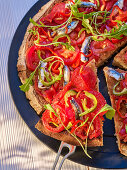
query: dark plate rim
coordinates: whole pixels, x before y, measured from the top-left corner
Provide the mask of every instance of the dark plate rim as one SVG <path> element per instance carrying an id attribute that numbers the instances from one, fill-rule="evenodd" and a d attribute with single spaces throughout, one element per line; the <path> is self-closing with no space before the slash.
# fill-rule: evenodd
<path id="1" fill-rule="evenodd" d="M 13 83 L 18 81 L 18 85 L 19 83 L 21 84 L 19 79 L 18 76 L 18 72 L 15 73 L 15 76 L 17 73 L 16 80 L 10 73 L 11 68 L 12 70 L 12 66 L 10 66 L 10 63 L 12 63 L 11 58 L 12 60 L 12 49 L 15 49 L 14 46 L 15 41 L 20 29 L 22 33 L 22 25 L 25 24 L 25 28 L 27 28 L 29 22 L 28 21 L 28 16 L 33 17 L 41 7 L 43 5 L 50 0 L 43 0 L 43 2 L 40 0 L 33 5 L 23 18 L 20 23 L 15 32 L 10 48 L 8 60 L 8 72 L 8 82 L 12 98 L 13 98 L 13 101 L 16 107 L 18 112 L 29 128 L 36 137 L 47 146 L 54 151 L 57 152 L 58 149 L 60 144 L 60 141 L 57 140 L 50 137 L 46 136 L 42 134 L 36 129 L 31 125 L 31 121 L 29 124 L 27 119 L 27 122 L 26 120 L 27 118 L 22 113 L 22 109 L 18 107 L 22 107 L 21 106 L 21 105 L 19 106 L 19 102 L 17 105 L 17 103 L 14 92 Z M 99 160 L 94 158 L 92 161 L 90 160 L 85 156 L 83 157 L 87 160 L 84 162 L 84 159 L 82 160 L 77 160 L 76 156 L 74 156 L 77 152 L 77 156 L 82 154 L 82 151 L 80 147 L 77 147 L 76 152 L 76 153 L 69 158 L 71 160 L 78 163 L 82 164 L 86 166 L 89 166 L 97 168 L 101 168 L 110 169 L 114 168 L 118 169 L 123 168 L 127 168 L 127 164 L 125 165 L 120 165 L 122 164 L 116 165 L 115 164 L 113 165 L 109 164 L 110 160 L 109 159 L 108 164 L 104 164 L 98 162 Z M 25 94 L 17 89 L 16 89 L 19 93 L 20 96 L 25 100 L 26 100 L 28 109 L 30 109 L 30 113 L 32 111 L 34 115 L 32 115 L 38 122 L 39 118 L 36 113 L 31 107 L 25 97 Z M 121 159 L 120 159 L 122 162 L 122 157 L 124 161 L 127 160 L 124 156 L 122 156 L 116 152 L 113 153 L 113 154 L 118 156 L 119 155 Z M 93 152 L 93 155 L 95 155 L 99 152 L 98 151 L 89 149 L 90 152 Z M 21 39 L 23 38 L 25 33 L 23 29 L 23 34 L 19 41 L 20 41 L 20 42 L 18 45 L 19 47 L 19 44 L 21 45 Z M 108 152 L 104 152 L 104 154 L 107 154 L 107 158 L 110 154 Z M 54 143 L 55 147 L 54 149 L 54 146 L 51 146 L 52 142 Z M 66 152 L 66 149 L 63 153 L 63 156 Z M 16 52 L 15 55 L 17 55 L 18 48 Z M 110 136 L 107 138 L 111 139 Z M 103 156 L 103 151 L 101 153 Z M 79 159 L 82 157 L 80 155 Z M 12 80 L 14 81 L 12 84 Z M 94 161 L 93 162 L 93 163 L 90 162 Z M 97 163 L 95 162 L 96 160 L 97 162 Z M 48 140 L 49 142 L 46 141 Z"/>

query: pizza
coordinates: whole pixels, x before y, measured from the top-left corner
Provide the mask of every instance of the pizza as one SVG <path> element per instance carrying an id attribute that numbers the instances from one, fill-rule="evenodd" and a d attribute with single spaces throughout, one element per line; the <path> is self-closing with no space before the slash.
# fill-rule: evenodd
<path id="1" fill-rule="evenodd" d="M 118 146 L 121 153 L 127 156 L 127 134 L 126 136 L 127 130 L 127 105 L 126 107 L 127 101 L 127 71 L 124 71 L 120 69 L 115 70 L 111 68 L 107 67 L 105 67 L 104 70 L 105 75 L 107 84 L 110 97 L 112 105 L 112 106 L 116 111 L 114 118 L 115 126 L 116 135 L 118 143 Z"/>
<path id="2" fill-rule="evenodd" d="M 36 128 L 43 133 L 50 136 L 68 143 L 75 145 L 80 145 L 79 140 L 84 146 L 86 143 L 86 138 L 88 138 L 88 146 L 103 146 L 103 122 L 104 120 L 103 115 L 106 114 L 106 117 L 110 119 L 113 117 L 115 112 L 109 105 L 107 105 L 106 101 L 99 91 L 98 85 L 98 81 L 97 76 L 95 70 L 95 62 L 91 61 L 85 66 L 81 66 L 76 68 L 72 74 L 70 82 L 59 92 L 50 105 L 45 105 L 46 109 L 42 116 L 41 120 L 36 124 Z M 108 111 L 112 114 L 111 118 L 110 117 Z M 78 138 L 78 140 L 75 140 L 74 137 Z M 92 75 L 93 79 L 90 78 Z M 68 133 L 68 129 L 69 131 L 71 133 Z"/>
<path id="3" fill-rule="evenodd" d="M 34 110 L 42 117 L 35 127 L 45 134 L 68 143 L 82 146 L 88 142 L 88 146 L 103 146 L 103 122 L 104 120 L 103 115 L 105 114 L 107 118 L 112 119 L 115 111 L 106 102 L 103 96 L 99 92 L 97 73 L 96 68 L 102 66 L 105 62 L 127 44 L 127 23 L 126 25 L 127 17 L 127 5 L 126 0 L 120 2 L 119 4 L 116 0 L 110 1 L 102 0 L 96 1 L 66 0 L 50 0 L 47 4 L 43 6 L 37 14 L 32 18 L 30 18 L 30 23 L 25 34 L 24 39 L 20 48 L 17 66 L 19 77 L 22 83 L 20 89 L 25 92 L 26 96 Z M 74 95 L 69 95 L 71 91 Z M 79 115 L 75 115 L 77 111 Z M 70 96 L 66 98 L 67 94 Z M 73 121 L 71 121 L 71 115 Z"/>

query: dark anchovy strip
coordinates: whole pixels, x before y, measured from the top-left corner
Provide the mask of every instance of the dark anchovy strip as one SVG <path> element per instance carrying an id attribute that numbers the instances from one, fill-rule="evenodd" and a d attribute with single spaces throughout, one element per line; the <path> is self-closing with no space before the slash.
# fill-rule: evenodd
<path id="1" fill-rule="evenodd" d="M 114 6 L 118 6 L 121 10 L 122 9 L 124 4 L 124 0 L 118 0 L 113 6 L 110 11 L 111 14 L 112 11 Z"/>
<path id="2" fill-rule="evenodd" d="M 77 103 L 73 97 L 72 98 L 70 101 L 73 108 L 75 112 L 75 116 L 77 120 L 79 118 L 79 114 L 83 113 L 82 112 L 82 110 L 78 103 Z"/>
<path id="3" fill-rule="evenodd" d="M 115 79 L 119 81 L 124 79 L 125 78 L 125 74 L 124 73 L 120 73 L 115 70 L 111 69 L 109 71 L 108 69 L 108 74 L 109 76 L 114 78 Z"/>
<path id="4" fill-rule="evenodd" d="M 83 43 L 81 48 L 81 52 L 82 52 L 87 55 L 89 52 L 90 45 L 91 39 L 90 35 L 89 37 L 86 38 Z M 86 63 L 89 59 L 82 54 L 81 55 L 81 61 L 84 62 L 86 61 Z"/>
<path id="5" fill-rule="evenodd" d="M 64 30 L 63 28 L 59 28 L 51 33 L 51 37 L 52 36 L 56 33 L 59 35 L 64 35 L 65 33 L 68 34 L 75 29 L 79 22 L 77 19 L 76 21 L 72 21 L 67 27 L 67 33 L 64 27 Z"/>
<path id="6" fill-rule="evenodd" d="M 68 85 L 68 83 L 70 79 L 70 70 L 68 66 L 64 65 L 64 87 L 67 83 Z"/>
<path id="7" fill-rule="evenodd" d="M 78 5 L 77 7 L 83 7 L 81 8 L 88 7 L 94 7 L 96 10 L 97 8 L 96 4 L 90 2 L 86 2 L 82 1 L 84 2 L 81 1 Z"/>
<path id="8" fill-rule="evenodd" d="M 79 7 L 83 7 L 81 8 L 90 7 L 94 7 L 96 10 L 97 8 L 96 4 L 90 2 L 86 2 L 82 1 L 76 6 Z M 72 5 L 74 4 L 71 2 L 67 3 L 66 2 L 65 8 L 70 8 L 71 4 Z M 72 1 L 75 3 L 75 0 Z"/>
<path id="9" fill-rule="evenodd" d="M 40 68 L 41 70 L 40 70 L 41 74 L 42 81 L 43 79 L 44 81 L 44 77 L 46 76 L 44 76 L 45 66 L 46 68 L 47 63 L 43 62 L 42 62 L 40 66 Z M 39 79 L 39 75 L 38 77 L 38 88 L 43 89 L 48 88 L 50 87 L 47 87 L 43 86 L 43 85 Z M 42 69 L 41 68 L 44 68 L 44 69 Z"/>

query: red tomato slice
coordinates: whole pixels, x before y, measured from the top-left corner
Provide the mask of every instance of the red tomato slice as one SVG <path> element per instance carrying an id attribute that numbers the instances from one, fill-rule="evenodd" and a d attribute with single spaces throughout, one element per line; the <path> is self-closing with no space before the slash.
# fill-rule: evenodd
<path id="1" fill-rule="evenodd" d="M 93 122 L 93 128 L 94 129 L 90 130 L 89 135 L 89 139 L 91 139 L 96 138 L 102 134 L 101 125 L 99 117 L 98 118 L 97 116 Z"/>
<path id="2" fill-rule="evenodd" d="M 26 64 L 29 70 L 34 71 L 39 63 L 39 59 L 37 54 L 37 50 L 35 46 L 33 46 L 29 48 L 26 54 Z"/>
<path id="3" fill-rule="evenodd" d="M 96 80 L 96 76 L 92 69 L 89 67 L 81 66 L 77 68 L 76 68 L 73 73 L 72 76 L 71 80 L 73 85 L 74 85 L 75 88 L 80 91 L 85 90 L 95 89 L 97 81 Z"/>
<path id="4" fill-rule="evenodd" d="M 52 132 L 53 132 L 57 133 L 62 131 L 66 128 L 64 126 L 65 126 L 67 126 L 68 122 L 68 118 L 65 113 L 63 109 L 58 105 L 54 105 L 56 106 L 52 106 L 56 112 L 59 117 L 59 118 L 53 113 L 51 113 L 51 115 L 49 110 L 46 110 L 43 114 L 41 119 L 45 128 Z M 52 123 L 54 123 L 58 126 L 56 126 Z M 62 121 L 62 123 L 60 122 Z M 64 125 L 63 127 L 63 123 Z M 58 110 L 60 111 L 57 111 Z M 61 118 L 61 121 L 60 120 Z"/>
<path id="5" fill-rule="evenodd" d="M 116 47 L 112 42 L 108 40 L 103 40 L 105 41 L 92 41 L 90 47 L 90 49 L 92 49 L 94 55 L 99 56 L 100 56 L 100 54 L 105 52 L 114 50 Z"/>
<path id="6" fill-rule="evenodd" d="M 89 126 L 87 123 L 80 127 L 78 127 L 79 126 L 79 124 L 83 123 L 84 121 L 83 120 L 77 120 L 77 121 L 75 121 L 75 123 L 73 125 L 72 129 L 71 129 L 71 133 L 74 133 L 75 135 L 82 139 L 82 140 L 85 140 L 87 138 L 87 131 Z M 78 127 L 78 128 L 77 128 Z"/>
<path id="7" fill-rule="evenodd" d="M 41 20 L 46 21 L 50 22 L 49 23 L 53 22 L 52 23 L 54 22 L 58 24 L 60 24 L 66 21 L 67 19 L 67 17 L 65 17 L 66 12 L 69 13 L 67 8 L 65 8 L 65 3 L 57 3 L 53 8 L 51 12 L 46 16 L 41 19 Z"/>
<path id="8" fill-rule="evenodd" d="M 36 78 L 34 83 L 34 87 L 37 94 L 38 94 L 42 97 L 48 102 L 49 102 L 50 104 L 53 99 L 53 97 L 57 94 L 56 89 L 53 84 L 49 89 L 45 90 L 42 90 L 38 88 L 38 78 Z"/>
<path id="9" fill-rule="evenodd" d="M 104 107 L 104 106 L 106 103 L 106 101 L 103 96 L 100 92 L 93 90 L 89 90 L 91 91 L 87 91 L 92 94 L 96 97 L 97 101 L 97 106 L 95 110 L 87 115 L 85 116 L 89 116 L 87 117 L 91 116 L 91 120 L 93 118 L 95 114 L 99 112 L 102 107 Z M 78 101 L 78 103 L 81 103 L 81 100 L 85 98 L 87 99 L 87 107 L 90 108 L 93 106 L 93 100 L 86 96 L 84 92 L 82 92 L 80 93 L 78 98 L 76 98 L 76 101 Z M 103 116 L 103 112 L 102 114 L 99 114 L 99 116 Z"/>

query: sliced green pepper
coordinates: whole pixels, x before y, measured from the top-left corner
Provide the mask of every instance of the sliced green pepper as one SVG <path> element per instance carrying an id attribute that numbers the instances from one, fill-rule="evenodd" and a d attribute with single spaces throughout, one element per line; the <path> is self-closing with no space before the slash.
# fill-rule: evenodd
<path id="1" fill-rule="evenodd" d="M 50 86 L 56 82 L 56 81 L 61 80 L 61 79 L 63 76 L 62 71 L 62 67 L 61 66 L 58 68 L 60 72 L 59 75 L 52 77 L 52 81 L 48 82 L 46 82 L 41 78 L 41 74 L 39 70 L 39 79 L 41 83 L 45 86 Z"/>
<path id="2" fill-rule="evenodd" d="M 120 96 L 124 94 L 127 94 L 127 88 L 125 88 L 120 92 L 116 92 L 115 90 L 117 86 L 118 86 L 120 82 L 118 82 L 114 85 L 113 90 L 113 94 L 117 96 Z"/>
<path id="3" fill-rule="evenodd" d="M 85 112 L 83 112 L 80 114 L 79 115 L 79 116 L 83 116 L 93 111 L 94 111 L 97 106 L 97 101 L 96 97 L 92 94 L 86 91 L 84 91 L 85 95 L 91 99 L 93 100 L 93 104 L 95 104 L 90 108 L 89 108 L 85 105 L 87 105 L 87 100 L 86 99 L 82 100 L 82 102 L 83 108 Z"/>
<path id="4" fill-rule="evenodd" d="M 68 107 L 69 107 L 68 100 L 69 97 L 72 96 L 76 95 L 78 93 L 73 90 L 70 90 L 66 92 L 64 96 L 65 105 Z"/>
<path id="5" fill-rule="evenodd" d="M 70 121 L 66 127 L 68 129 L 69 129 L 73 126 L 71 122 Z"/>
<path id="6" fill-rule="evenodd" d="M 69 36 L 66 34 L 62 34 L 64 35 L 59 35 L 54 37 L 53 42 L 58 42 L 56 41 L 60 38 L 66 37 L 68 39 L 68 43 L 71 44 L 71 40 Z"/>
<path id="7" fill-rule="evenodd" d="M 127 134 L 127 125 L 125 123 L 125 129 Z"/>

